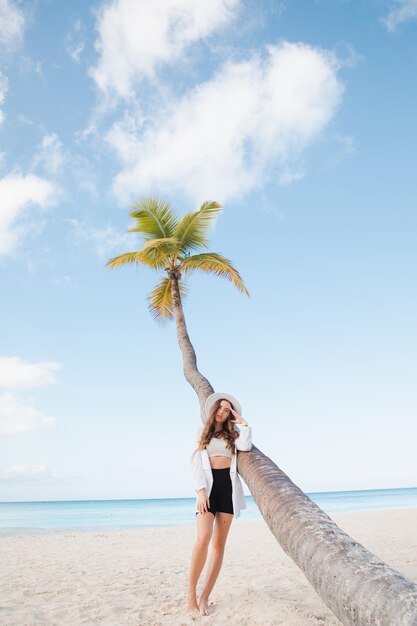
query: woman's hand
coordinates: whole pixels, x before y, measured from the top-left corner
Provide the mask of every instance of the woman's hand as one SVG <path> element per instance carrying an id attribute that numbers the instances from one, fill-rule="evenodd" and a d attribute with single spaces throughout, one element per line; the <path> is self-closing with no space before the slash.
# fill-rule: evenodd
<path id="1" fill-rule="evenodd" d="M 235 424 L 246 424 L 246 423 L 242 418 L 234 409 L 230 408 L 231 412 L 232 412 L 233 418 L 231 418 L 231 421 Z"/>
<path id="2" fill-rule="evenodd" d="M 206 491 L 204 488 L 199 490 L 198 495 L 197 510 L 202 514 L 208 512 L 208 510 L 210 506 L 209 498 L 207 496 Z"/>

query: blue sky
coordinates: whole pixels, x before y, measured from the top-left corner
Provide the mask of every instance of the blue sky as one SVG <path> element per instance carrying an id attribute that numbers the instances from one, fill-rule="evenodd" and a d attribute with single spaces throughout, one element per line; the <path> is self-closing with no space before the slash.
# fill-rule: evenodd
<path id="1" fill-rule="evenodd" d="M 225 206 L 211 234 L 212 249 L 230 258 L 243 276 L 252 297 L 241 296 L 231 284 L 207 275 L 191 276 L 184 310 L 201 369 L 216 389 L 238 395 L 258 446 L 306 491 L 416 486 L 417 395 L 416 198 L 415 154 L 416 138 L 417 1 L 409 0 L 255 2 L 234 0 L 152 2 L 113 0 L 103 3 L 0 0 L 0 249 L 2 345 L 0 356 L 0 500 L 175 497 L 192 495 L 188 463 L 194 431 L 199 424 L 198 402 L 184 377 L 173 323 L 160 328 L 147 311 L 146 297 L 158 278 L 146 268 L 105 269 L 106 260 L 122 252 L 137 249 L 141 241 L 128 232 L 130 203 L 140 195 L 158 195 L 183 214 L 214 198 Z"/>

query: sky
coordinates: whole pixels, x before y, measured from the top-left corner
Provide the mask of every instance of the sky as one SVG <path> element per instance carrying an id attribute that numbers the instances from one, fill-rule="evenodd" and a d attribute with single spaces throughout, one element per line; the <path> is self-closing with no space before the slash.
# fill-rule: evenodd
<path id="1" fill-rule="evenodd" d="M 146 298 L 159 277 L 146 267 L 105 268 L 108 259 L 141 246 L 140 238 L 131 232 L 130 207 L 138 197 L 156 196 L 169 202 L 179 215 L 198 209 L 202 202 L 216 200 L 224 207 L 209 235 L 211 250 L 229 257 L 244 279 L 251 297 L 242 296 L 230 282 L 205 274 L 190 276 L 184 311 L 200 369 L 216 390 L 238 396 L 257 445 L 306 492 L 417 486 L 417 374 L 416 217 L 417 0 L 284 0 L 212 0 L 209 4 L 191 0 L 109 0 L 102 2 L 43 0 L 0 0 L 0 260 L 2 341 L 0 351 L 0 501 L 193 497 L 189 463 L 195 430 L 200 425 L 198 398 L 185 380 L 173 323 L 157 324 L 148 311 Z"/>

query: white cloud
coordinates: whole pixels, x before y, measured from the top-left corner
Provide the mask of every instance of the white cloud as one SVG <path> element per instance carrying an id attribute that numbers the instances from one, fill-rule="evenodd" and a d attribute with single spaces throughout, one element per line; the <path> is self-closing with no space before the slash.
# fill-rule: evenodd
<path id="1" fill-rule="evenodd" d="M 35 168 L 42 167 L 50 174 L 55 176 L 59 174 L 66 160 L 66 156 L 65 156 L 62 143 L 57 134 L 52 133 L 44 135 L 44 136 L 36 154 L 33 160 L 32 167 Z"/>
<path id="2" fill-rule="evenodd" d="M 85 31 L 83 23 L 79 19 L 74 22 L 71 30 L 68 34 L 65 41 L 65 45 L 67 53 L 73 61 L 78 62 L 80 61 L 80 57 L 85 48 Z"/>
<path id="3" fill-rule="evenodd" d="M 278 182 L 281 186 L 285 186 L 289 185 L 294 182 L 302 179 L 305 175 L 305 170 L 301 168 L 296 169 L 296 168 L 285 167 L 278 173 Z"/>
<path id="4" fill-rule="evenodd" d="M 96 176 L 97 172 L 94 168 L 95 165 L 85 157 L 80 154 L 76 155 L 72 153 L 70 158 L 68 159 L 71 173 L 79 190 L 83 190 L 91 196 L 96 199 L 99 194 L 96 181 Z"/>
<path id="5" fill-rule="evenodd" d="M 38 60 L 33 59 L 30 57 L 21 54 L 18 58 L 19 70 L 22 75 L 30 75 L 37 74 L 42 77 L 44 77 L 42 62 Z"/>
<path id="6" fill-rule="evenodd" d="M 11 0 L 0 0 L 0 61 L 3 56 L 11 53 L 22 43 L 25 26 L 25 19 L 23 14 L 19 9 L 16 3 Z M 1 108 L 4 103 L 8 85 L 7 79 L 0 69 L 0 125 L 4 120 L 5 116 Z"/>
<path id="7" fill-rule="evenodd" d="M 59 136 L 55 133 L 49 133 L 44 135 L 32 160 L 30 171 L 49 175 L 56 178 L 64 174 L 66 179 L 71 178 L 75 181 L 77 188 L 85 191 L 93 196 L 97 196 L 97 190 L 95 182 L 95 175 L 92 163 L 85 157 L 69 150 L 65 148 Z"/>
<path id="8" fill-rule="evenodd" d="M 301 43 L 295 44 L 284 42 L 279 45 L 269 47 L 266 58 L 255 57 L 245 62 L 225 64 L 211 80 L 198 86 L 180 100 L 170 103 L 169 111 L 156 116 L 146 130 L 135 129 L 130 120 L 114 124 L 107 136 L 108 143 L 116 150 L 125 166 L 114 181 L 114 190 L 124 204 L 132 194 L 155 192 L 182 192 L 195 202 L 213 199 L 223 202 L 230 198 L 239 196 L 259 186 L 268 178 L 274 177 L 288 183 L 288 172 L 293 170 L 292 165 L 311 141 L 320 134 L 334 115 L 341 100 L 343 88 L 337 76 L 339 67 L 335 58 L 324 51 Z M 301 176 L 299 169 L 296 178 Z"/>
<path id="9" fill-rule="evenodd" d="M 9 51 L 13 49 L 22 42 L 25 26 L 25 19 L 23 13 L 19 9 L 16 2 L 12 0 L 0 0 L 0 45 L 4 46 Z"/>
<path id="10" fill-rule="evenodd" d="M 48 429 L 53 426 L 55 422 L 55 418 L 51 416 L 46 416 L 23 401 L 13 392 L 0 393 L 0 435 L 6 435 L 32 431 Z"/>
<path id="11" fill-rule="evenodd" d="M 53 362 L 42 361 L 44 362 L 31 363 L 24 361 L 18 357 L 0 357 L 0 386 L 8 388 L 22 388 L 26 389 L 38 387 L 56 382 L 55 372 L 60 369 L 60 364 Z"/>
<path id="12" fill-rule="evenodd" d="M 87 226 L 84 222 L 72 218 L 67 220 L 72 227 L 75 238 L 80 243 L 92 243 L 97 256 L 102 260 L 108 260 L 112 255 L 130 250 L 134 250 L 138 248 L 136 237 L 131 233 L 122 233 L 111 224 L 101 228 L 92 228 Z"/>
<path id="13" fill-rule="evenodd" d="M 209 36 L 234 18 L 240 0 L 210 0 L 210 2 L 198 2 L 191 0 L 114 0 L 109 3 L 105 3 L 97 13 L 97 23 L 98 37 L 96 48 L 100 55 L 97 66 L 91 70 L 91 74 L 99 88 L 105 92 L 114 92 L 120 97 L 126 98 L 132 95 L 134 83 L 144 76 L 152 78 L 158 66 L 163 63 L 176 62 L 188 46 Z"/>
<path id="14" fill-rule="evenodd" d="M 29 481 L 33 481 L 51 477 L 51 473 L 45 464 L 33 465 L 28 465 L 21 464 L 17 465 L 13 465 L 6 469 L 0 472 L 0 482 Z"/>
<path id="15" fill-rule="evenodd" d="M 392 32 L 401 24 L 408 21 L 417 19 L 417 0 L 395 0 L 393 4 L 393 8 L 387 17 L 381 19 L 381 20 L 389 32 Z"/>
<path id="16" fill-rule="evenodd" d="M 50 182 L 32 174 L 23 175 L 19 173 L 11 173 L 0 180 L 0 257 L 13 253 L 20 240 L 33 228 L 35 222 L 27 216 L 29 207 L 36 205 L 44 209 L 52 204 L 57 188 Z"/>

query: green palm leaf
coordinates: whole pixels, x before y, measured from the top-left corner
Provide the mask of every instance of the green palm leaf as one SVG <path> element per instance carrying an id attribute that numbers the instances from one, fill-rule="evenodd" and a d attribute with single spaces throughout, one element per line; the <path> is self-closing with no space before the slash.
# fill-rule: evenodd
<path id="1" fill-rule="evenodd" d="M 127 252 L 112 258 L 106 264 L 106 266 L 112 269 L 127 264 L 131 264 L 143 262 L 147 265 L 151 265 L 150 261 L 145 263 L 145 261 L 141 258 L 141 254 L 138 250 L 138 252 Z"/>
<path id="2" fill-rule="evenodd" d="M 214 221 L 223 206 L 216 202 L 206 202 L 200 207 L 199 211 L 185 214 L 176 227 L 173 234 L 179 241 L 179 252 L 183 253 L 189 250 L 208 246 L 209 241 L 206 236 L 207 231 Z"/>
<path id="3" fill-rule="evenodd" d="M 148 301 L 148 307 L 155 320 L 161 322 L 172 319 L 173 315 L 173 311 L 171 287 L 171 282 L 169 278 L 163 278 L 147 297 Z M 180 291 L 180 295 L 182 299 L 186 296 L 187 290 L 186 286 L 180 281 L 179 287 Z"/>
<path id="4" fill-rule="evenodd" d="M 151 267 L 154 269 L 164 269 L 170 265 L 170 257 L 176 254 L 178 247 L 178 243 L 176 239 L 172 238 L 165 238 L 167 239 L 150 240 L 146 242 L 139 251 L 124 253 L 109 260 L 106 265 L 111 268 L 119 267 L 126 264 L 140 263 Z"/>
<path id="5" fill-rule="evenodd" d="M 176 255 L 178 251 L 178 240 L 172 237 L 171 238 L 153 239 L 146 241 L 139 251 L 142 257 L 149 260 L 149 264 L 158 269 L 164 269 L 172 265 L 172 260 Z"/>
<path id="6" fill-rule="evenodd" d="M 171 208 L 169 204 L 152 197 L 140 197 L 132 206 L 132 210 L 129 217 L 136 219 L 136 226 L 129 229 L 129 232 L 139 232 L 145 234 L 145 239 L 162 238 L 168 238 L 172 236 L 179 220 Z"/>
<path id="7" fill-rule="evenodd" d="M 240 292 L 244 293 L 248 296 L 250 295 L 239 273 L 232 265 L 230 260 L 216 253 L 201 253 L 186 258 L 181 264 L 179 269 L 182 273 L 187 274 L 191 273 L 196 270 L 214 274 L 218 276 L 227 278 L 237 287 Z"/>
<path id="8" fill-rule="evenodd" d="M 107 261 L 107 267 L 114 268 L 127 264 L 143 264 L 155 270 L 169 270 L 169 276 L 162 278 L 153 290 L 148 296 L 148 305 L 152 314 L 158 322 L 173 318 L 173 305 L 171 291 L 171 285 L 176 275 L 181 297 L 186 295 L 186 286 L 180 277 L 181 273 L 186 276 L 196 270 L 214 274 L 228 279 L 242 292 L 250 296 L 239 273 L 233 266 L 230 260 L 216 253 L 205 253 L 190 255 L 189 251 L 204 247 L 209 243 L 206 234 L 223 206 L 216 202 L 205 202 L 197 212 L 185 214 L 180 220 L 171 209 L 169 204 L 152 197 L 142 197 L 134 204 L 130 216 L 136 220 L 136 224 L 129 232 L 140 232 L 145 240 L 142 246 L 137 252 L 126 252 Z"/>

